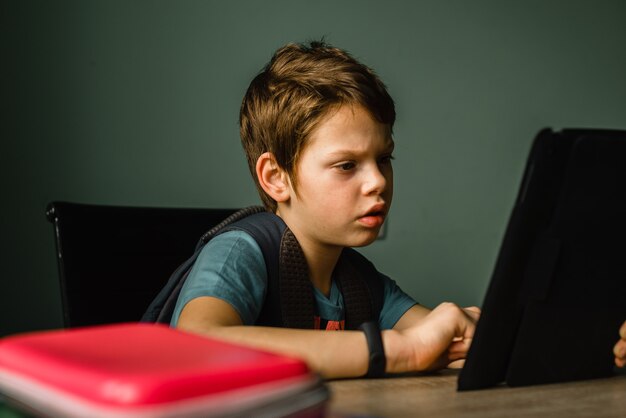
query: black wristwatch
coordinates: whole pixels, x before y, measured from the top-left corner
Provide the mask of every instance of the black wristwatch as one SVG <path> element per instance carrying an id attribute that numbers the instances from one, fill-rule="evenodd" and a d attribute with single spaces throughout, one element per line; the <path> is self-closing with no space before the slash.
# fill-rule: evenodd
<path id="1" fill-rule="evenodd" d="M 385 376 L 386 360 L 382 338 L 380 329 L 377 322 L 365 322 L 358 328 L 365 333 L 369 351 L 369 365 L 366 377 L 374 378 Z"/>

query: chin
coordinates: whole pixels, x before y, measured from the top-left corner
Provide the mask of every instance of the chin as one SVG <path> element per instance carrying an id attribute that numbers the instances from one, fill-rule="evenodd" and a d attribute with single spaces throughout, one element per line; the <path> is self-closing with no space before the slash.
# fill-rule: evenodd
<path id="1" fill-rule="evenodd" d="M 367 246 L 373 243 L 378 237 L 378 230 L 374 233 L 370 234 L 369 233 L 367 237 L 361 237 L 360 239 L 356 239 L 351 243 L 346 246 L 353 247 L 362 247 Z"/>

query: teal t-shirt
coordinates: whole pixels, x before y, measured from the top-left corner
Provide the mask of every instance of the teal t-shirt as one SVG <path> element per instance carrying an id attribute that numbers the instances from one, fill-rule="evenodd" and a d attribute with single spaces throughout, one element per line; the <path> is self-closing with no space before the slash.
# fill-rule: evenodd
<path id="1" fill-rule="evenodd" d="M 198 297 L 211 296 L 224 300 L 236 310 L 245 325 L 254 325 L 261 311 L 264 302 L 267 284 L 267 273 L 262 251 L 257 243 L 248 233 L 241 231 L 229 231 L 214 238 L 205 245 L 192 268 L 179 296 L 171 321 L 171 326 L 176 326 L 181 311 L 188 302 Z M 314 287 L 314 293 L 316 304 L 315 328 L 333 330 L 344 329 L 344 304 L 342 295 L 334 280 L 328 297 Z M 404 313 L 416 303 L 413 299 L 402 291 L 393 280 L 379 273 L 384 285 L 383 305 L 379 319 L 380 329 L 391 329 Z"/>

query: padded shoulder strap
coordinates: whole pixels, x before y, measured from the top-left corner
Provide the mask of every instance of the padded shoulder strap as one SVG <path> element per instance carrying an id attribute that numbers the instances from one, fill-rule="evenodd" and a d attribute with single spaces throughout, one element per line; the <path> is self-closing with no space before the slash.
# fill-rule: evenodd
<path id="1" fill-rule="evenodd" d="M 264 304 L 255 325 L 294 328 L 313 328 L 314 298 L 305 257 L 297 240 L 281 218 L 272 213 L 264 212 L 245 218 L 226 228 L 222 232 L 233 230 L 243 230 L 252 236 L 261 248 L 266 266 L 268 279 Z"/>
<path id="2" fill-rule="evenodd" d="M 313 286 L 310 280 L 308 265 L 300 245 L 291 230 L 287 229 L 283 235 L 280 248 L 279 267 L 279 291 L 282 313 L 282 325 L 289 328 L 310 329 L 314 328 L 315 299 Z"/>

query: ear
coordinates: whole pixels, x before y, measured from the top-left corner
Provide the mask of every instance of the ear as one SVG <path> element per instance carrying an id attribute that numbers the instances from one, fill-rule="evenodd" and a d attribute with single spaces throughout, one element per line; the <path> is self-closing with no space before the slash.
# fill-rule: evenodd
<path id="1" fill-rule="evenodd" d="M 260 184 L 264 191 L 277 202 L 284 202 L 288 200 L 290 196 L 290 188 L 289 177 L 285 171 L 281 168 L 278 165 L 273 154 L 269 152 L 265 152 L 257 159 L 256 168 L 256 174 Z"/>

